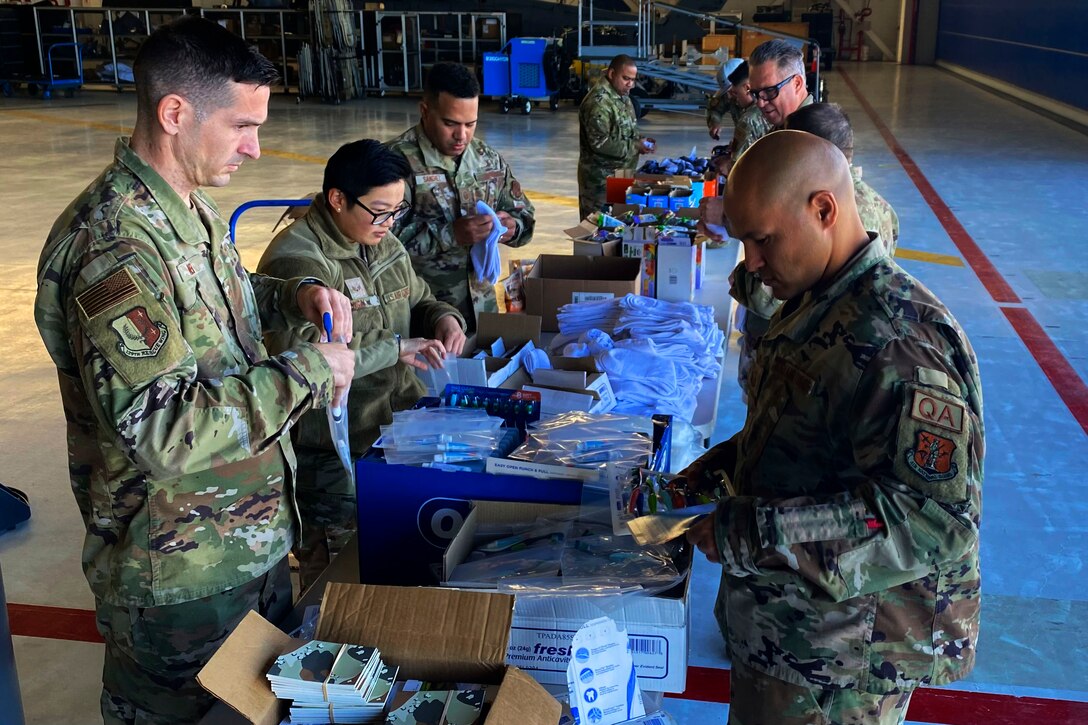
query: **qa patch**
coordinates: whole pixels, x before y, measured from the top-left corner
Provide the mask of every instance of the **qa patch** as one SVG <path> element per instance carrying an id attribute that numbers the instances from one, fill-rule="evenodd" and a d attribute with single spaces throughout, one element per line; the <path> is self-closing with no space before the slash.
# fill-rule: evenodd
<path id="1" fill-rule="evenodd" d="M 110 327 L 116 332 L 120 339 L 118 347 L 121 353 L 130 358 L 145 358 L 157 355 L 169 337 L 168 329 L 164 324 L 152 320 L 144 306 L 138 306 L 111 320 Z"/>
<path id="2" fill-rule="evenodd" d="M 905 453 L 907 466 L 928 482 L 941 481 L 951 479 L 958 475 L 958 466 L 953 459 L 956 449 L 956 445 L 954 441 L 931 432 L 917 429 L 913 448 L 908 448 Z"/>

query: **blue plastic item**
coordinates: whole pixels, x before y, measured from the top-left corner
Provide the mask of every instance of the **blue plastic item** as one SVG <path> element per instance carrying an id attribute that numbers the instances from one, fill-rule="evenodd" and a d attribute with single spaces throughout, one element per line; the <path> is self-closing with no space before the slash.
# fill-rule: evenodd
<path id="1" fill-rule="evenodd" d="M 0 704 L 0 725 L 24 725 L 24 718 L 10 628 L 7 613 L 7 607 L 3 584 L 2 572 L 0 572 Z"/>
<path id="2" fill-rule="evenodd" d="M 0 80 L 0 89 L 4 96 L 11 97 L 14 92 L 13 88 L 15 83 L 25 83 L 29 91 L 33 92 L 40 86 L 43 99 L 50 99 L 54 90 L 64 90 L 68 96 L 83 85 L 83 73 L 81 49 L 77 42 L 55 43 L 49 47 L 46 56 L 47 71 L 44 77 L 11 78 Z M 63 64 L 71 64 L 73 76 L 61 76 L 59 68 Z M 70 53 L 71 57 L 65 57 Z"/>
<path id="3" fill-rule="evenodd" d="M 251 209 L 263 207 L 297 207 L 310 206 L 312 203 L 312 199 L 306 198 L 304 199 L 280 199 L 254 200 L 241 204 L 232 214 L 229 221 L 229 231 L 231 242 L 236 242 L 236 227 L 238 220 L 242 214 Z"/>

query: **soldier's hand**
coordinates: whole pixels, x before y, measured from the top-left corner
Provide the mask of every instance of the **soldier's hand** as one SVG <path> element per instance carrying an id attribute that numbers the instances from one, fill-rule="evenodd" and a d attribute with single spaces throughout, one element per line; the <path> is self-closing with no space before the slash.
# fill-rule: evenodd
<path id="1" fill-rule="evenodd" d="M 700 214 L 697 226 L 697 231 L 714 241 L 723 241 L 729 238 L 725 226 L 724 211 L 721 197 L 705 197 L 700 200 L 699 210 Z"/>
<path id="2" fill-rule="evenodd" d="M 316 346 L 321 353 L 332 370 L 334 389 L 333 405 L 337 406 L 343 398 L 345 392 L 350 386 L 354 376 L 355 364 L 355 354 L 343 343 L 337 342 L 335 343 L 317 343 Z"/>
<path id="3" fill-rule="evenodd" d="M 709 134 L 712 139 L 716 140 L 720 140 L 721 125 L 716 125 L 709 128 Z"/>
<path id="4" fill-rule="evenodd" d="M 480 214 L 459 217 L 453 223 L 453 232 L 455 241 L 462 246 L 471 246 L 476 243 L 485 240 L 489 234 L 493 225 L 490 215 Z"/>
<path id="5" fill-rule="evenodd" d="M 323 330 L 323 314 L 327 312 L 331 314 L 333 323 L 332 339 L 350 343 L 352 336 L 352 310 L 350 300 L 337 290 L 317 284 L 302 284 L 296 292 L 296 300 L 302 315 L 319 330 Z"/>
<path id="6" fill-rule="evenodd" d="M 513 240 L 517 230 L 516 220 L 509 214 L 503 211 L 498 211 L 497 215 L 507 230 L 499 238 L 499 243 L 507 243 Z"/>
<path id="7" fill-rule="evenodd" d="M 466 340 L 466 337 L 457 318 L 452 315 L 447 315 L 439 320 L 435 327 L 435 337 L 442 342 L 447 352 L 457 356 L 462 354 Z"/>
<path id="8" fill-rule="evenodd" d="M 650 137 L 645 137 L 640 139 L 638 146 L 638 154 L 653 154 L 656 150 L 656 140 Z"/>
<path id="9" fill-rule="evenodd" d="M 720 563 L 720 555 L 714 533 L 714 522 L 715 516 L 712 514 L 699 521 L 686 532 L 686 537 L 688 541 L 699 549 L 712 563 Z"/>
<path id="10" fill-rule="evenodd" d="M 400 360 L 406 364 L 425 371 L 431 367 L 443 367 L 443 359 L 445 352 L 445 348 L 441 341 L 423 338 L 401 339 L 401 349 Z"/>

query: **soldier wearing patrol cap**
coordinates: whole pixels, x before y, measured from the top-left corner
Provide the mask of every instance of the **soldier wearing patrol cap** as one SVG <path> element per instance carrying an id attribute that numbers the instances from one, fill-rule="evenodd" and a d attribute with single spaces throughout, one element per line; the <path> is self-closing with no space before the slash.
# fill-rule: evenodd
<path id="1" fill-rule="evenodd" d="M 743 107 L 739 106 L 735 97 L 730 91 L 732 85 L 731 74 L 744 63 L 743 59 L 733 58 L 718 65 L 715 76 L 720 89 L 712 96 L 708 100 L 706 111 L 706 121 L 709 134 L 713 140 L 719 140 L 721 130 L 727 116 L 736 125 Z"/>
<path id="2" fill-rule="evenodd" d="M 105 641 L 101 711 L 106 724 L 174 725 L 196 722 L 214 701 L 194 677 L 247 612 L 255 610 L 275 621 L 291 607 L 291 587 L 286 558 L 296 531 L 293 498 L 294 457 L 287 433 L 306 411 L 326 405 L 352 382 L 355 358 L 345 344 L 301 344 L 270 358 L 262 342 L 262 330 L 315 323 L 331 312 L 335 334 L 351 339 L 351 305 L 345 296 L 305 277 L 285 280 L 247 274 L 214 203 L 199 187 L 225 185 L 244 160 L 258 158 L 257 128 L 265 121 L 274 65 L 214 22 L 190 16 L 157 29 L 142 46 L 134 63 L 138 117 L 131 137 L 117 140 L 113 163 L 57 218 L 39 261 L 35 318 L 57 372 L 68 429 L 70 481 L 86 527 L 83 566 L 95 598 L 98 629 Z"/>
<path id="3" fill-rule="evenodd" d="M 730 725 L 840 723 L 887 725 L 903 723 L 912 693 L 919 687 L 949 683 L 967 677 L 974 664 L 980 613 L 979 535 L 984 448 L 983 405 L 977 360 L 963 330 L 938 298 L 889 258 L 883 243 L 865 231 L 855 205 L 848 162 L 833 144 L 811 134 L 788 130 L 765 136 L 738 160 L 729 177 L 724 203 L 731 234 L 744 242 L 747 271 L 759 274 L 782 304 L 758 348 L 752 373 L 753 396 L 742 432 L 707 453 L 683 473 L 699 486 L 717 486 L 722 493 L 716 512 L 690 530 L 687 537 L 723 569 L 717 611 L 723 615 L 733 668 Z"/>
<path id="4" fill-rule="evenodd" d="M 498 242 L 516 247 L 530 243 L 534 227 L 534 209 L 504 158 L 475 134 L 478 118 L 480 86 L 469 69 L 456 63 L 437 63 L 428 74 L 420 107 L 420 122 L 388 144 L 407 159 L 413 171 L 406 183 L 405 198 L 412 208 L 410 213 L 396 223 L 392 230 L 407 249 L 417 274 L 426 282 L 437 299 L 456 307 L 468 324 L 470 333 L 475 330 L 476 312 L 498 310 L 493 285 L 477 279 L 468 251 L 475 243 L 488 239 L 493 223 L 489 215 L 476 213 L 476 201 L 483 201 L 495 210 L 505 229 Z"/>

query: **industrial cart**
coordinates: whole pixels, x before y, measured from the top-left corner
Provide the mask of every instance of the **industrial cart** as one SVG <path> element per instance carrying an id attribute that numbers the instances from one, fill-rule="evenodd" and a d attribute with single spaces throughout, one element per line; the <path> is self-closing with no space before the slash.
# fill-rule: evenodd
<path id="1" fill-rule="evenodd" d="M 552 111 L 557 110 L 559 101 L 559 89 L 549 82 L 549 76 L 555 76 L 547 70 L 548 59 L 555 56 L 549 53 L 549 38 L 513 38 L 500 52 L 483 54 L 483 94 L 501 98 L 501 112 L 505 114 L 515 107 L 520 107 L 523 114 L 531 113 L 533 100 L 547 100 Z"/>
<path id="2" fill-rule="evenodd" d="M 33 95 L 40 87 L 43 99 L 50 99 L 54 90 L 63 90 L 66 96 L 70 96 L 83 85 L 83 74 L 81 53 L 79 45 L 73 42 L 52 44 L 47 51 L 47 72 L 44 77 L 27 76 L 0 79 L 0 91 L 7 97 L 12 97 L 16 84 L 25 84 L 29 93 Z M 59 68 L 69 66 L 74 75 L 66 77 Z M 68 57 L 66 51 L 70 52 L 72 57 Z"/>

